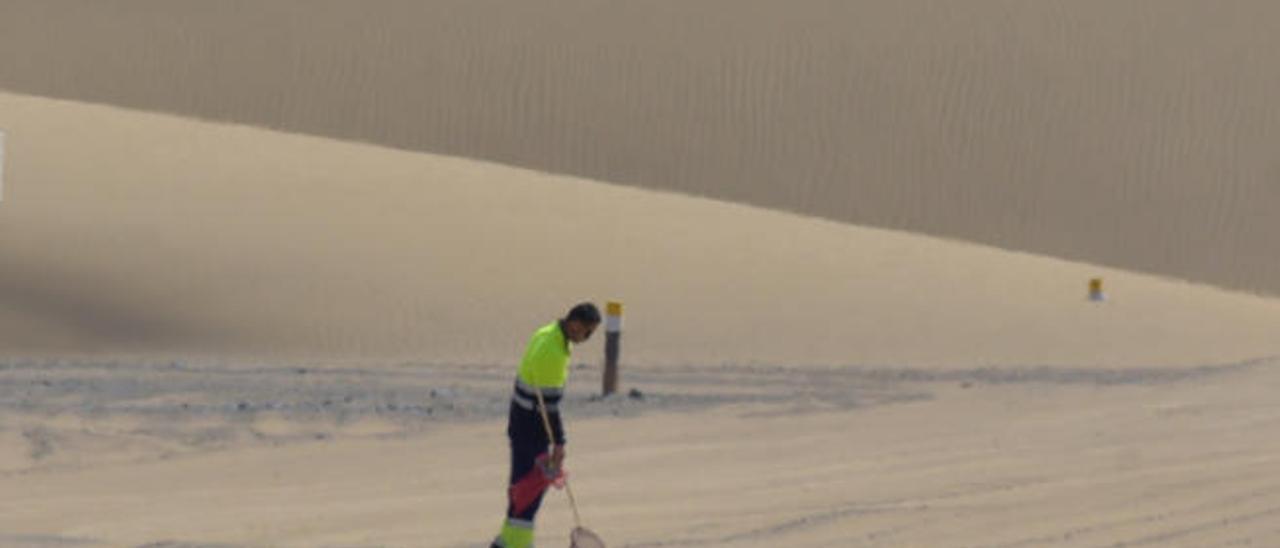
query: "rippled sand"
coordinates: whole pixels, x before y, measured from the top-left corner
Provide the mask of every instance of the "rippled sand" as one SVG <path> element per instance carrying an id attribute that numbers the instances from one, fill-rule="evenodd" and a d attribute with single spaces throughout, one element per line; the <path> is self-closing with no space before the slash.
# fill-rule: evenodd
<path id="1" fill-rule="evenodd" d="M 574 0 L 524 4 L 497 1 L 351 2 L 338 0 L 93 2 L 10 0 L 0 5 L 0 87 L 30 93 L 167 111 L 513 164 L 635 186 L 670 189 L 876 226 L 899 228 L 1257 291 L 1280 293 L 1280 257 L 1273 242 L 1280 204 L 1280 168 L 1273 156 L 1280 139 L 1279 5 L 1268 0 L 1006 1 L 883 0 L 874 2 L 733 0 L 608 3 Z"/>

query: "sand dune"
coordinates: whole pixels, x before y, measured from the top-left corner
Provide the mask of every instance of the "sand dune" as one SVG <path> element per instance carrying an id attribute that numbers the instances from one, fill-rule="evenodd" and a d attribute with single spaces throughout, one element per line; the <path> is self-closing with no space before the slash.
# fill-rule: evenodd
<path id="1" fill-rule="evenodd" d="M 158 110 L 494 161 L 630 185 L 676 190 L 869 225 L 903 229 L 1251 290 L 1280 293 L 1280 255 L 1274 246 L 1280 196 L 1274 150 L 1280 142 L 1280 74 L 1273 55 L 1280 45 L 1280 8 L 1269 0 L 1010 1 L 1006 0 L 877 2 L 732 0 L 609 3 L 569 0 L 522 5 L 490 0 L 417 2 L 320 0 L 134 1 L 8 0 L 0 4 L 0 87 L 28 93 Z"/>
<path id="2" fill-rule="evenodd" d="M 1280 257 L 1274 250 L 1280 74 L 1272 67 L 1280 10 L 1261 0 L 783 2 L 494 2 L 164 0 L 120 2 L 0 1 L 0 89 L 0 128 L 8 133 L 0 243 L 0 546 L 469 547 L 484 544 L 499 524 L 507 459 L 502 431 L 513 365 L 530 330 L 582 298 L 628 304 L 622 381 L 644 397 L 598 399 L 600 340 L 580 348 L 565 402 L 574 485 L 588 522 L 616 547 L 729 546 L 1277 546 L 1280 300 L 1220 287 L 1280 293 Z M 557 493 L 539 518 L 539 546 L 564 546 L 572 515 Z M 1106 279 L 1107 303 L 1085 300 L 1090 277 Z"/>
<path id="3" fill-rule="evenodd" d="M 83 104 L 0 94 L 0 123 L 10 129 L 8 183 L 0 215 L 0 351 L 9 356 L 138 355 L 161 357 L 423 360 L 445 363 L 512 363 L 530 329 L 579 299 L 620 299 L 629 305 L 626 358 L 633 363 L 656 365 L 774 364 L 909 367 L 1198 365 L 1280 354 L 1280 301 L 1063 261 L 694 198 L 613 186 L 470 161 Z M 1106 277 L 1112 300 L 1102 306 L 1085 300 L 1085 281 L 1094 275 Z M 585 361 L 598 359 L 597 340 L 582 351 Z"/>

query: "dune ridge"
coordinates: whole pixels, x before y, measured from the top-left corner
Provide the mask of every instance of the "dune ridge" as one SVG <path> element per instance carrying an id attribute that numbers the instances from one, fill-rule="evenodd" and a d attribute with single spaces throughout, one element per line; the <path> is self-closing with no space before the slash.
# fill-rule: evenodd
<path id="1" fill-rule="evenodd" d="M 1280 301 L 1112 269 L 887 230 L 852 226 L 781 212 L 434 155 L 38 97 L 0 94 L 0 119 L 11 129 L 9 183 L 0 216 L 0 351 L 9 356 L 127 356 L 228 359 L 367 360 L 506 364 L 516 359 L 529 332 L 581 299 L 619 299 L 629 306 L 625 359 L 631 364 L 905 367 L 1093 367 L 1192 366 L 1280 355 L 1273 328 L 1280 319 Z M 1087 280 L 1104 276 L 1111 301 L 1100 305 L 1086 300 Z M 579 354 L 589 363 L 602 355 L 596 339 Z"/>
<path id="2" fill-rule="evenodd" d="M 1280 140 L 1280 73 L 1275 68 L 1280 7 L 1266 0 L 974 1 L 962 3 L 925 0 L 871 2 L 732 0 L 610 3 L 570 0 L 521 5 L 492 0 L 415 2 L 318 0 L 134 1 L 9 0 L 0 5 L 0 87 L 31 94 L 107 103 L 494 161 L 628 185 L 672 190 L 862 224 L 915 231 L 1271 294 L 1280 293 L 1280 254 L 1275 253 L 1280 170 L 1272 154 Z"/>

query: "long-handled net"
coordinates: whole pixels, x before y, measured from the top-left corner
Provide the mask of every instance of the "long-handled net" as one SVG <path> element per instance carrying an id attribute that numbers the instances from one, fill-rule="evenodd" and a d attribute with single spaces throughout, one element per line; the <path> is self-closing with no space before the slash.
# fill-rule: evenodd
<path id="1" fill-rule="evenodd" d="M 607 548 L 599 536 L 582 526 L 581 519 L 575 498 L 566 478 L 564 485 L 574 516 L 575 527 L 571 533 L 571 548 Z M 540 388 L 535 387 L 535 391 L 543 424 L 549 439 L 555 439 L 550 423 L 544 399 Z"/>
<path id="2" fill-rule="evenodd" d="M 576 527 L 571 534 L 571 548 L 607 548 L 601 538 L 594 533 L 582 527 Z"/>

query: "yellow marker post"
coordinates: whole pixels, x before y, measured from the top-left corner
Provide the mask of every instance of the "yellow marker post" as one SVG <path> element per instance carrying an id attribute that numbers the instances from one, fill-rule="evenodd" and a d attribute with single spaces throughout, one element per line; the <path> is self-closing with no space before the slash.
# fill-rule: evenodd
<path id="1" fill-rule="evenodd" d="M 1100 278 L 1092 278 L 1089 283 L 1089 300 L 1097 302 L 1105 301 L 1106 299 L 1103 289 L 1103 280 Z"/>
<path id="2" fill-rule="evenodd" d="M 606 306 L 606 315 L 605 368 L 603 378 L 603 395 L 607 396 L 617 392 L 618 382 L 618 364 L 620 352 L 620 342 L 622 326 L 622 318 L 623 306 L 621 302 L 609 301 Z"/>

